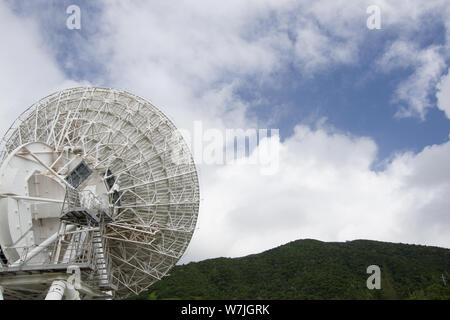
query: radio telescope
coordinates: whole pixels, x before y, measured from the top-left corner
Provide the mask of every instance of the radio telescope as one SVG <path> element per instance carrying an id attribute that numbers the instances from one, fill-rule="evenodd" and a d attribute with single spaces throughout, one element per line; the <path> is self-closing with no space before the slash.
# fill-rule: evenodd
<path id="1" fill-rule="evenodd" d="M 119 90 L 94 87 L 66 89 L 48 96 L 30 107 L 16 120 L 1 141 L 0 166 L 0 298 L 11 299 L 121 299 L 138 294 L 166 275 L 186 250 L 195 228 L 199 207 L 199 187 L 197 171 L 189 148 L 171 121 L 157 108 L 143 99 Z"/>

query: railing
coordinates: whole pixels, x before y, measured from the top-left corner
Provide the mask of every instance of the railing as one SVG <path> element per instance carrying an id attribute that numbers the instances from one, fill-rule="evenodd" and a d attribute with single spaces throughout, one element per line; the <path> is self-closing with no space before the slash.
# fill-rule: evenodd
<path id="1" fill-rule="evenodd" d="M 108 207 L 105 203 L 92 192 L 89 190 L 84 190 L 80 192 L 79 193 L 80 203 L 82 207 L 93 210 L 101 211 L 105 211 L 109 208 Z"/>
<path id="2" fill-rule="evenodd" d="M 104 201 L 89 190 L 85 190 L 78 192 L 75 188 L 67 187 L 66 192 L 61 218 L 61 219 L 74 224 L 92 226 L 98 226 L 102 223 L 108 223 L 112 221 L 110 213 L 110 209 L 108 205 L 105 205 Z"/>
<path id="3" fill-rule="evenodd" d="M 3 267 L 2 269 L 8 271 L 9 269 L 14 270 L 17 268 L 25 270 L 27 268 L 48 270 L 51 269 L 57 269 L 59 265 L 80 265 L 94 269 L 95 267 L 94 253 L 92 239 L 94 231 L 99 229 L 75 227 L 73 226 L 66 228 L 63 222 L 63 226 L 53 243 L 35 246 L 21 247 L 15 247 L 21 254 L 18 260 Z M 38 249 L 38 253 L 33 254 Z"/>

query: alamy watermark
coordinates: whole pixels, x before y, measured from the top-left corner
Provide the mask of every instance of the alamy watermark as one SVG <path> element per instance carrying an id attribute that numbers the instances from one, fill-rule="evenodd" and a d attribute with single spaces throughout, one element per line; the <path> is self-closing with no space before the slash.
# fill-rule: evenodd
<path id="1" fill-rule="evenodd" d="M 375 5 L 371 5 L 366 9 L 366 13 L 370 15 L 367 19 L 366 24 L 367 28 L 371 30 L 377 29 L 381 29 L 381 10 L 379 6 Z"/>
<path id="2" fill-rule="evenodd" d="M 238 129 L 227 129 L 209 128 L 205 129 L 202 121 L 193 121 L 193 130 L 179 129 L 178 131 L 187 143 L 197 164 L 216 165 L 250 165 L 259 166 L 259 170 L 262 175 L 272 175 L 277 173 L 279 168 L 279 129 L 256 128 Z M 172 156 L 172 162 L 181 162 L 184 160 L 175 153 Z"/>
<path id="3" fill-rule="evenodd" d="M 379 266 L 375 265 L 370 265 L 369 267 L 368 265 L 366 272 L 372 275 L 366 280 L 366 285 L 369 290 L 377 289 L 381 289 L 381 271 Z"/>
<path id="4" fill-rule="evenodd" d="M 81 28 L 81 10 L 79 6 L 75 5 L 69 5 L 71 6 L 67 7 L 66 12 L 69 16 L 66 21 L 66 25 L 69 30 L 80 30 Z"/>

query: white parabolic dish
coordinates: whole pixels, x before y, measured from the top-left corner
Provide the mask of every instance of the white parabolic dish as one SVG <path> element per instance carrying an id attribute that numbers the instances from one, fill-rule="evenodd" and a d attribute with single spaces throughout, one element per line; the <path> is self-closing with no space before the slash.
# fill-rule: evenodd
<path id="1" fill-rule="evenodd" d="M 183 255 L 194 233 L 199 207 L 199 187 L 197 171 L 189 148 L 171 121 L 159 110 L 146 100 L 119 90 L 95 87 L 65 89 L 47 97 L 32 106 L 17 119 L 1 141 L 0 174 L 0 286 L 2 277 L 21 277 L 32 274 L 51 276 L 70 266 L 80 267 L 82 281 L 87 287 L 112 294 L 116 298 L 124 298 L 130 295 L 138 294 L 163 277 Z M 3 285 L 5 298 L 42 298 L 46 294 L 32 281 L 26 280 L 15 285 Z M 89 296 L 87 289 L 81 293 Z"/>

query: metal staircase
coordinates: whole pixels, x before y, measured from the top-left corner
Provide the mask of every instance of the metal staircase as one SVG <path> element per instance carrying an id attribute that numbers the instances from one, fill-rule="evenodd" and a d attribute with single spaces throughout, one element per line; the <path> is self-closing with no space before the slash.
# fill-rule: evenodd
<path id="1" fill-rule="evenodd" d="M 116 286 L 112 284 L 111 267 L 111 260 L 108 254 L 107 242 L 102 236 L 104 225 L 112 221 L 101 202 L 90 191 L 86 192 L 80 192 L 73 188 L 67 187 L 62 213 L 60 218 L 64 223 L 76 225 L 81 232 L 84 228 L 85 237 L 78 239 L 73 238 L 74 244 L 78 251 L 75 255 L 76 256 L 85 250 L 89 253 L 88 263 L 92 272 L 89 277 L 96 286 L 103 290 L 115 290 Z"/>
<path id="2" fill-rule="evenodd" d="M 94 277 L 100 288 L 105 289 L 111 289 L 112 284 L 110 270 L 110 260 L 107 253 L 106 242 L 102 236 L 100 230 L 94 230 L 92 240 L 93 244 L 95 267 L 95 275 Z"/>

